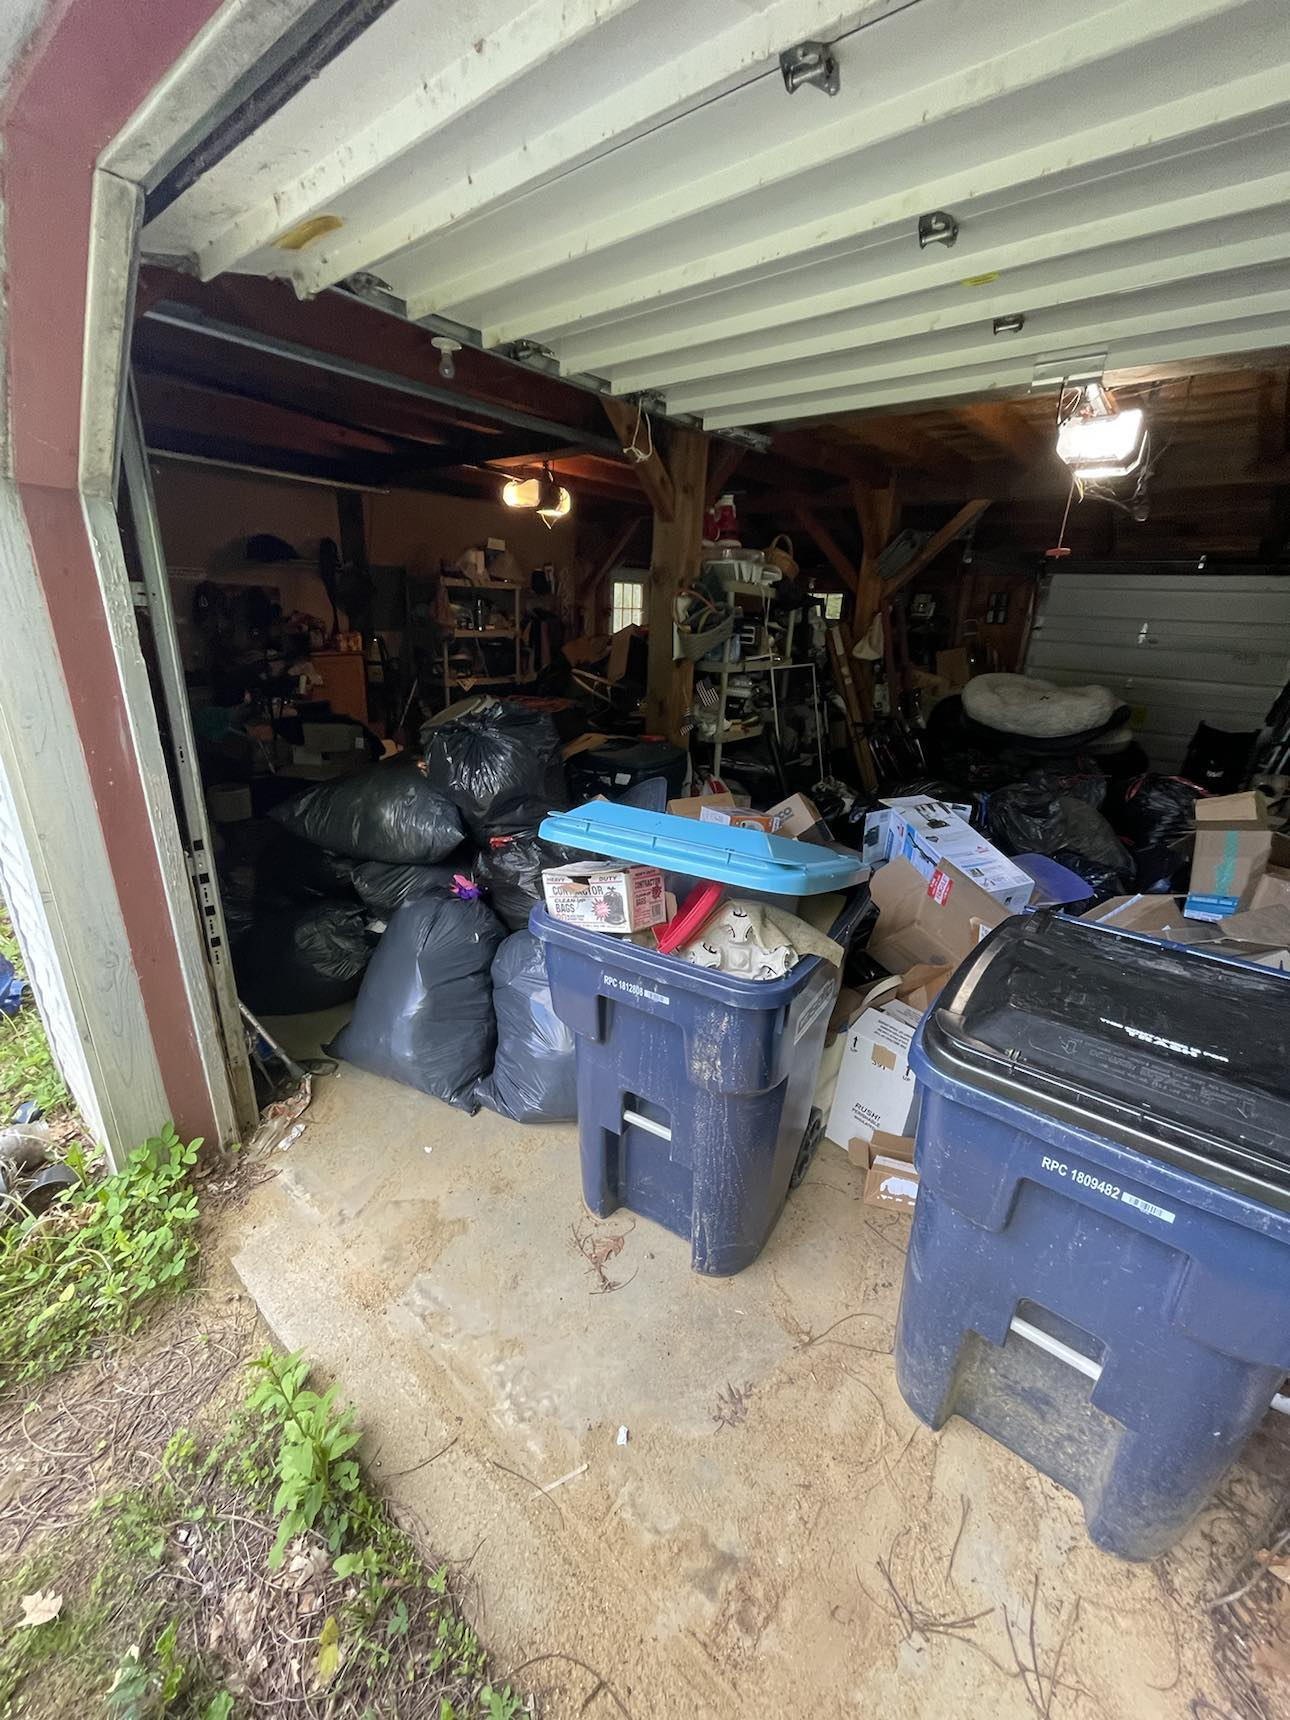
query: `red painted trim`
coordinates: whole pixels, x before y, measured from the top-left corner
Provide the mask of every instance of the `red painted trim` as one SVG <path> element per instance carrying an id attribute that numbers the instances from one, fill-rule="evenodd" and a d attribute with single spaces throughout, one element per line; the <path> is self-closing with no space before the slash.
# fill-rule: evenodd
<path id="1" fill-rule="evenodd" d="M 147 806 L 77 487 L 81 384 L 92 172 L 96 158 L 216 9 L 219 0 L 65 0 L 57 17 L 42 30 L 17 75 L 5 114 L 4 161 L 10 410 L 14 471 L 79 733 L 161 1071 L 179 1129 L 211 1135 L 214 1124 L 156 851 L 147 836 Z"/>

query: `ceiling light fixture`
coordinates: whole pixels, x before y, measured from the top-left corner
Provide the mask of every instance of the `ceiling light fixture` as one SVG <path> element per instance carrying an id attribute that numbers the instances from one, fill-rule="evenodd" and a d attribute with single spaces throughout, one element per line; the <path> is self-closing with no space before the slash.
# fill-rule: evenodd
<path id="1" fill-rule="evenodd" d="M 1119 409 L 1113 393 L 1099 382 L 1089 382 L 1076 391 L 1073 403 L 1060 405 L 1056 450 L 1080 484 L 1126 478 L 1138 470 L 1146 457 L 1148 437 L 1145 415 L 1140 408 Z"/>
<path id="2" fill-rule="evenodd" d="M 568 516 L 572 510 L 572 498 L 568 489 L 558 483 L 547 463 L 540 475 L 524 479 L 511 478 L 504 484 L 500 499 L 507 506 L 518 510 L 535 511 L 549 525 Z"/>

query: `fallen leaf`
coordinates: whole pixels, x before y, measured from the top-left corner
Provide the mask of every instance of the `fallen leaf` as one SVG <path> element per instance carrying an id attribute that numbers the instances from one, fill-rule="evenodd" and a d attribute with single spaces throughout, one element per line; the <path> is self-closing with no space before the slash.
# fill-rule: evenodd
<path id="1" fill-rule="evenodd" d="M 319 1640 L 319 1650 L 316 1669 L 316 1686 L 322 1688 L 329 1684 L 335 1676 L 339 1666 L 340 1650 L 339 1627 L 335 1616 L 331 1616 L 325 1621 Z"/>
<path id="2" fill-rule="evenodd" d="M 244 1586 L 239 1586 L 226 1597 L 222 1609 L 224 1630 L 235 1645 L 244 1648 L 253 1642 L 259 1631 L 259 1607 L 256 1597 Z"/>
<path id="3" fill-rule="evenodd" d="M 626 1237 L 622 1235 L 601 1235 L 590 1240 L 586 1255 L 593 1265 L 601 1266 L 622 1251 Z"/>
<path id="4" fill-rule="evenodd" d="M 1285 1584 L 1290 1585 L 1290 1554 L 1284 1554 L 1267 1560 L 1266 1565 L 1268 1572 Z"/>
<path id="5" fill-rule="evenodd" d="M 63 1604 L 63 1596 L 51 1590 L 40 1590 L 22 1597 L 23 1616 L 19 1622 L 19 1628 L 41 1625 L 55 1620 L 60 1614 Z"/>

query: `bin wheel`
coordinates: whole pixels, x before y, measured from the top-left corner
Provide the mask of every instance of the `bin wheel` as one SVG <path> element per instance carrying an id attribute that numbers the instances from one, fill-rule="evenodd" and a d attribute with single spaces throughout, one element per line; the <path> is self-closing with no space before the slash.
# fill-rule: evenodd
<path id="1" fill-rule="evenodd" d="M 790 1179 L 790 1189 L 796 1189 L 802 1182 L 814 1157 L 824 1131 L 824 1118 L 822 1110 L 818 1107 L 813 1107 L 803 1136 L 795 1166 Z"/>

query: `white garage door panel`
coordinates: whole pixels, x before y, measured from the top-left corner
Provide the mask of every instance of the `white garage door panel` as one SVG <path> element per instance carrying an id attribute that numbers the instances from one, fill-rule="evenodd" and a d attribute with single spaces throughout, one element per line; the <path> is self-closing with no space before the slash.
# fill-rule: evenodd
<path id="1" fill-rule="evenodd" d="M 1073 617 L 1046 620 L 1044 631 L 1044 648 L 1059 662 L 1061 649 L 1070 648 L 1081 654 L 1094 641 L 1109 651 L 1162 651 L 1205 659 L 1212 648 L 1214 629 L 1213 620 L 1178 620 L 1155 618 L 1145 622 L 1135 618 L 1112 618 L 1091 615 L 1085 618 Z M 1224 623 L 1222 636 L 1224 649 L 1257 655 L 1268 653 L 1268 628 L 1276 623 L 1270 619 L 1234 620 Z"/>
<path id="2" fill-rule="evenodd" d="M 1113 688 L 1138 714 L 1137 734 L 1156 769 L 1177 770 L 1199 721 L 1231 730 L 1258 730 L 1290 671 L 1290 576 L 1084 573 L 1055 573 L 1040 608 L 1027 661 L 1027 671 L 1063 684 L 1098 682 Z"/>

